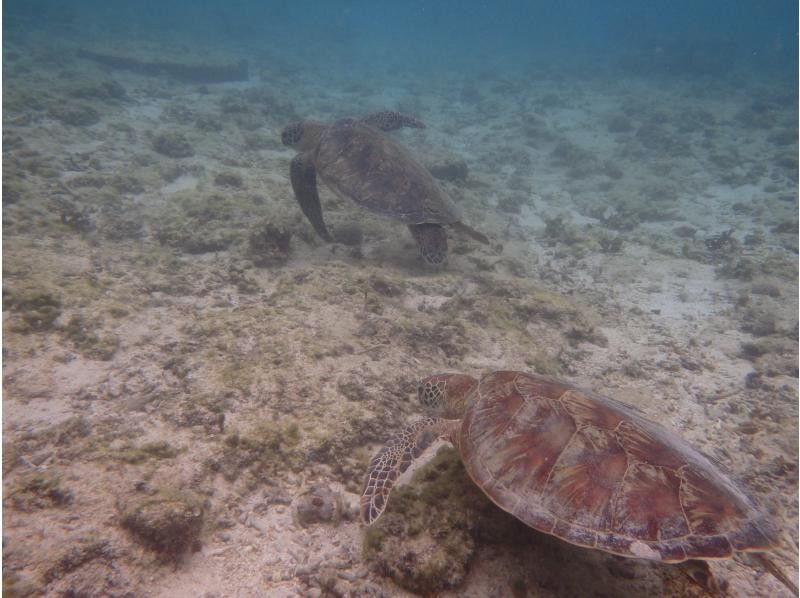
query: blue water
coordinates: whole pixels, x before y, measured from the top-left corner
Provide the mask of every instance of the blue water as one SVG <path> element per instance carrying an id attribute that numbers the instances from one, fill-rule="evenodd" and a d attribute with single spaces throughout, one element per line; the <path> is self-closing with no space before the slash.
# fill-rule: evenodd
<path id="1" fill-rule="evenodd" d="M 663 1 L 607 1 L 533 2 L 518 0 L 487 2 L 461 0 L 388 2 L 355 1 L 341 2 L 270 2 L 235 0 L 227 2 L 146 0 L 137 2 L 13 0 L 4 3 L 4 29 L 8 40 L 27 30 L 55 27 L 51 39 L 57 44 L 59 35 L 82 38 L 87 44 L 113 39 L 119 42 L 174 41 L 206 48 L 231 47 L 299 67 L 325 72 L 361 68 L 368 72 L 449 71 L 453 74 L 518 73 L 533 68 L 559 72 L 613 70 L 619 68 L 639 74 L 680 76 L 767 75 L 796 80 L 798 3 L 782 0 Z"/>

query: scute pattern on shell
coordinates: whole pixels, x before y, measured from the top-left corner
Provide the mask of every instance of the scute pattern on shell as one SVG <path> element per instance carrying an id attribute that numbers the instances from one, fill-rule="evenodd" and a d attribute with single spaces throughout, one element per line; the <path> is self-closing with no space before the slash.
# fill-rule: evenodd
<path id="1" fill-rule="evenodd" d="M 356 119 L 343 119 L 332 124 L 323 131 L 314 155 L 314 161 L 319 177 L 340 196 L 351 199 L 364 208 L 408 224 L 434 223 L 449 224 L 461 221 L 460 212 L 447 194 L 443 192 L 428 170 L 418 163 L 408 150 L 381 131 Z"/>
<path id="2" fill-rule="evenodd" d="M 716 464 L 675 435 L 643 418 L 633 409 L 606 397 L 587 393 L 554 379 L 515 372 L 496 372 L 483 378 L 470 394 L 458 442 L 469 475 L 497 505 L 533 527 L 579 545 L 596 548 L 625 556 L 678 562 L 693 558 L 724 558 L 736 551 L 764 551 L 774 546 L 776 534 L 765 514 Z"/>

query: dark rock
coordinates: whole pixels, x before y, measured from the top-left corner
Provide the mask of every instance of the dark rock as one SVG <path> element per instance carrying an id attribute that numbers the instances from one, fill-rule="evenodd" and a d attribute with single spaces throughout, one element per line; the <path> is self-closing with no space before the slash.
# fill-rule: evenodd
<path id="1" fill-rule="evenodd" d="M 497 205 L 498 209 L 501 211 L 512 214 L 519 214 L 523 206 L 529 205 L 528 198 L 522 195 L 516 194 L 512 195 L 506 195 L 500 198 Z"/>
<path id="2" fill-rule="evenodd" d="M 241 176 L 236 173 L 230 172 L 225 172 L 215 175 L 215 184 L 219 186 L 239 188 L 243 188 L 243 180 Z"/>
<path id="3" fill-rule="evenodd" d="M 91 209 L 87 206 L 78 206 L 77 204 L 66 199 L 62 199 L 59 201 L 53 201 L 59 214 L 62 223 L 77 232 L 86 233 L 93 231 L 96 227 L 93 219 L 91 215 Z"/>
<path id="4" fill-rule="evenodd" d="M 763 295 L 775 298 L 782 296 L 780 290 L 776 285 L 769 283 L 753 283 L 750 290 L 752 294 L 759 295 Z"/>
<path id="5" fill-rule="evenodd" d="M 340 494 L 332 491 L 326 483 L 318 483 L 306 490 L 295 499 L 293 506 L 296 521 L 303 527 L 319 523 L 338 523 L 342 514 L 342 502 Z"/>
<path id="6" fill-rule="evenodd" d="M 680 225 L 672 229 L 673 234 L 681 238 L 693 238 L 697 232 L 697 229 L 691 226 L 687 225 Z"/>
<path id="7" fill-rule="evenodd" d="M 202 529 L 204 509 L 198 500 L 183 493 L 163 490 L 152 496 L 138 497 L 130 501 L 122 507 L 121 525 L 132 533 L 133 537 L 168 561 L 176 561 L 195 544 Z"/>
<path id="8" fill-rule="evenodd" d="M 153 149 L 157 152 L 168 157 L 179 158 L 190 157 L 194 155 L 194 151 L 190 143 L 181 133 L 175 132 L 170 132 L 157 135 L 153 140 Z"/>
<path id="9" fill-rule="evenodd" d="M 90 126 L 100 121 L 100 114 L 93 108 L 89 106 L 81 104 L 59 104 L 50 108 L 49 115 L 64 124 L 79 127 Z"/>
<path id="10" fill-rule="evenodd" d="M 351 247 L 360 247 L 363 241 L 363 231 L 358 225 L 344 224 L 337 227 L 334 232 L 334 239 L 338 242 Z"/>
<path id="11" fill-rule="evenodd" d="M 453 181 L 465 180 L 468 175 L 468 167 L 466 163 L 462 158 L 455 160 L 448 160 L 436 163 L 429 167 L 431 174 L 436 178 L 449 181 Z"/>

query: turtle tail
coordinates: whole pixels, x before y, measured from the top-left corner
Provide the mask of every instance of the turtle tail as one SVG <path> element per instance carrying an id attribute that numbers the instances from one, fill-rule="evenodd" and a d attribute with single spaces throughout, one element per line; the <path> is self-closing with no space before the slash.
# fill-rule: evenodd
<path id="1" fill-rule="evenodd" d="M 361 517 L 365 523 L 372 524 L 378 519 L 385 509 L 392 487 L 401 474 L 433 444 L 441 438 L 449 440 L 460 420 L 450 420 L 428 417 L 411 424 L 389 439 L 385 446 L 376 453 L 370 462 L 360 503 Z"/>

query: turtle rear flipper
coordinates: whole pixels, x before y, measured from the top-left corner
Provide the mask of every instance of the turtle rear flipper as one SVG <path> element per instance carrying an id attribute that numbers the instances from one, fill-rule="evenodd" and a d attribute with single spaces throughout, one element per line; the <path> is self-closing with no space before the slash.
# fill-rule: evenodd
<path id="1" fill-rule="evenodd" d="M 798 588 L 794 581 L 782 570 L 778 566 L 777 564 L 764 553 L 748 553 L 751 558 L 780 582 L 794 595 L 798 595 Z"/>
<path id="2" fill-rule="evenodd" d="M 302 210 L 318 234 L 327 241 L 332 241 L 333 239 L 324 222 L 317 188 L 316 171 L 312 162 L 305 154 L 299 154 L 291 161 L 290 176 L 295 196 Z"/>
<path id="3" fill-rule="evenodd" d="M 439 265 L 443 263 L 447 257 L 448 249 L 446 232 L 441 225 L 432 223 L 419 224 L 409 225 L 409 229 L 414 237 L 419 247 L 421 255 L 426 263 L 430 265 Z"/>
<path id="4" fill-rule="evenodd" d="M 721 596 L 720 588 L 713 575 L 707 561 L 693 559 L 677 564 L 678 568 L 694 582 L 700 586 L 709 596 Z"/>
<path id="5" fill-rule="evenodd" d="M 403 127 L 416 128 L 425 128 L 425 125 L 417 119 L 409 115 L 398 112 L 390 111 L 381 111 L 366 115 L 359 120 L 364 123 L 377 128 L 385 132 L 392 131 Z"/>
<path id="6" fill-rule="evenodd" d="M 408 468 L 419 457 L 436 441 L 441 438 L 449 440 L 452 432 L 456 430 L 461 421 L 428 417 L 413 423 L 391 438 L 387 443 L 371 460 L 367 471 L 364 491 L 361 498 L 361 517 L 365 523 L 372 524 L 379 518 L 386 506 L 388 497 L 395 482 Z"/>

